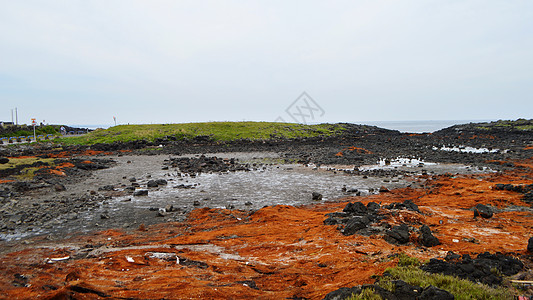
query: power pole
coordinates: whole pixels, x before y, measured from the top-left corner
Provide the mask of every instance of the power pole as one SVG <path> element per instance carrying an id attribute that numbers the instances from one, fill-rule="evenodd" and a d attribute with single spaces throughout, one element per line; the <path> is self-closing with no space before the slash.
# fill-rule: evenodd
<path id="1" fill-rule="evenodd" d="M 18 111 L 16 107 L 15 109 L 16 123 L 17 127 L 18 125 Z"/>

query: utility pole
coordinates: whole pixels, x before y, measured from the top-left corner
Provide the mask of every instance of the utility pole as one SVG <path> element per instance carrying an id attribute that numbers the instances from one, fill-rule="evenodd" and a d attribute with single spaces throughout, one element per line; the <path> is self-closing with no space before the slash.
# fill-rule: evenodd
<path id="1" fill-rule="evenodd" d="M 17 127 L 18 125 L 18 111 L 16 107 L 15 109 L 16 123 Z"/>
<path id="2" fill-rule="evenodd" d="M 36 124 L 36 119 L 34 118 L 30 119 L 32 120 L 33 129 L 34 133 L 34 141 L 37 142 L 36 137 L 36 132 L 35 127 L 37 123 Z"/>

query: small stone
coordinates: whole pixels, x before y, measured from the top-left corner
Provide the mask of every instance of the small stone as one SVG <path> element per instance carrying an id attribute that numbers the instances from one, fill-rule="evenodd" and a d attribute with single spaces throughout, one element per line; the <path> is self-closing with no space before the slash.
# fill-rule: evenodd
<path id="1" fill-rule="evenodd" d="M 253 205 L 253 203 L 249 201 L 245 202 L 246 207 L 247 206 L 249 206 Z"/>
<path id="2" fill-rule="evenodd" d="M 108 213 L 106 212 L 105 212 L 101 214 L 100 217 L 102 219 L 109 219 L 110 217 Z"/>
<path id="3" fill-rule="evenodd" d="M 200 201 L 196 200 L 193 202 L 193 206 L 200 206 L 201 205 Z"/>
<path id="4" fill-rule="evenodd" d="M 148 190 L 136 190 L 133 195 L 136 196 L 147 196 L 148 194 Z"/>
<path id="5" fill-rule="evenodd" d="M 150 180 L 149 182 L 148 180 L 147 187 L 149 187 L 151 188 L 158 187 L 158 183 L 154 180 Z"/>
<path id="6" fill-rule="evenodd" d="M 379 188 L 379 192 L 382 193 L 390 192 L 389 191 L 389 189 L 385 188 L 387 187 L 382 186 Z"/>
<path id="7" fill-rule="evenodd" d="M 66 187 L 64 185 L 60 184 L 56 184 L 54 185 L 54 189 L 56 192 L 65 191 L 66 189 Z"/>
<path id="8" fill-rule="evenodd" d="M 0 164 L 5 164 L 9 162 L 9 159 L 4 157 L 0 157 Z"/>
<path id="9" fill-rule="evenodd" d="M 159 180 L 155 180 L 155 183 L 158 185 L 167 185 L 168 182 L 164 179 L 157 179 Z"/>
<path id="10" fill-rule="evenodd" d="M 159 217 L 163 217 L 167 215 L 165 209 L 163 208 L 159 208 L 158 211 L 158 215 Z"/>

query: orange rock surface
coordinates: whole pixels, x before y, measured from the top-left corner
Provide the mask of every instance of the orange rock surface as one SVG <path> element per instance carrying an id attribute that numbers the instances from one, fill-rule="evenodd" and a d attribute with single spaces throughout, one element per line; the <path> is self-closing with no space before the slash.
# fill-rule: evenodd
<path id="1" fill-rule="evenodd" d="M 25 246 L 20 245 L 0 255 L 0 297 L 16 299 L 64 299 L 71 297 L 78 299 L 95 299 L 103 297 L 153 299 L 281 299 L 295 297 L 320 299 L 333 290 L 373 282 L 372 276 L 396 264 L 393 254 L 401 252 L 423 259 L 445 256 L 448 251 L 464 254 L 472 254 L 490 251 L 525 253 L 528 238 L 533 230 L 533 216 L 531 212 L 506 209 L 512 206 L 530 206 L 521 200 L 522 194 L 492 188 L 498 183 L 533 184 L 532 161 L 525 161 L 514 171 L 490 174 L 421 178 L 424 188 L 416 189 L 406 188 L 371 196 L 348 198 L 340 202 L 301 207 L 281 206 L 266 207 L 256 212 L 204 208 L 193 211 L 185 223 L 168 223 L 144 227 L 132 232 L 109 230 L 56 242 L 34 241 Z M 417 204 L 423 214 L 402 210 L 395 214 L 382 210 L 390 224 L 406 223 L 416 228 L 426 223 L 442 244 L 431 248 L 418 246 L 416 234 L 412 234 L 410 243 L 404 246 L 388 244 L 380 234 L 368 237 L 358 235 L 344 236 L 333 226 L 324 225 L 325 213 L 341 211 L 348 201 L 391 203 L 410 199 Z M 474 218 L 471 208 L 479 203 L 489 204 L 500 209 L 490 219 Z"/>

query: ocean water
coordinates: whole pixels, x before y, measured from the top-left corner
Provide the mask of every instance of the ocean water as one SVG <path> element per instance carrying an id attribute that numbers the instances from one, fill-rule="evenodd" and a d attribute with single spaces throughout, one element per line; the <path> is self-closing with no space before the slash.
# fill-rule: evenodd
<path id="1" fill-rule="evenodd" d="M 369 121 L 359 122 L 355 121 L 352 123 L 358 124 L 362 124 L 371 125 L 393 130 L 397 130 L 401 132 L 420 133 L 428 133 L 440 130 L 454 125 L 471 123 L 488 122 L 495 120 L 424 120 L 418 121 Z"/>
<path id="2" fill-rule="evenodd" d="M 89 129 L 94 130 L 99 128 L 106 129 L 113 126 L 114 125 L 108 124 L 67 124 L 68 126 L 76 128 L 85 128 Z"/>

